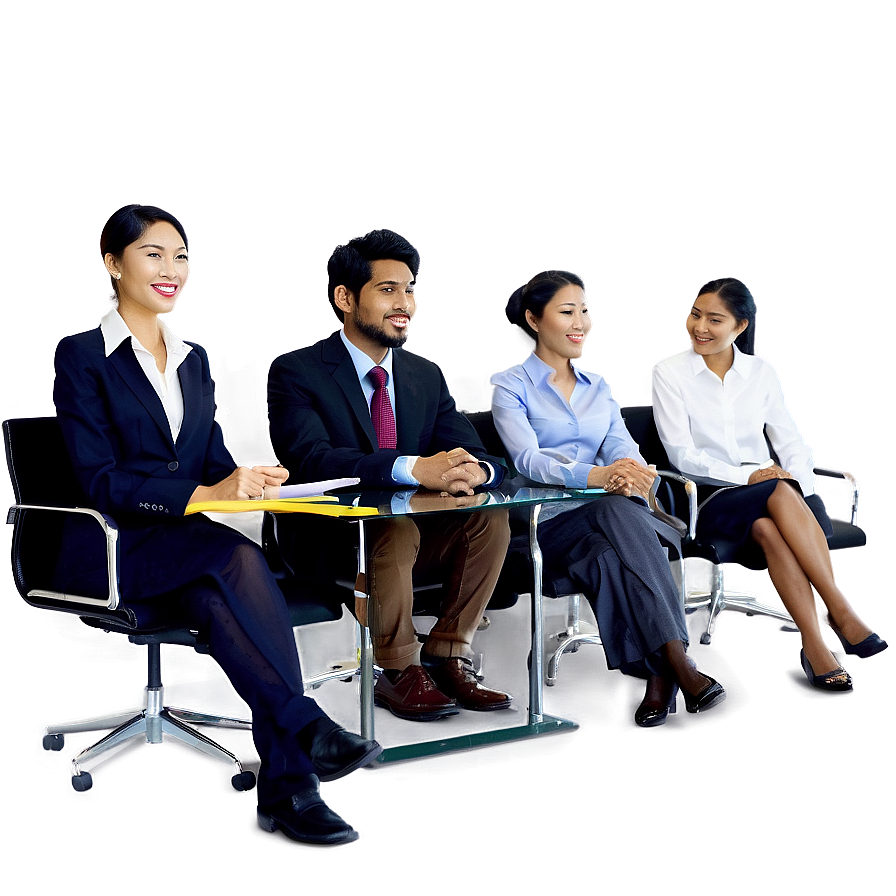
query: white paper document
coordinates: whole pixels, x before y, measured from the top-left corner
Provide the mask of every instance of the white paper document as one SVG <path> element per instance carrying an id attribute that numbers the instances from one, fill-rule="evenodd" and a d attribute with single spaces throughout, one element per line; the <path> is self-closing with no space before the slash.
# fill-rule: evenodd
<path id="1" fill-rule="evenodd" d="M 360 478 L 342 478 L 283 486 L 279 490 L 279 499 L 285 499 L 307 497 L 322 495 L 329 490 L 360 484 Z"/>

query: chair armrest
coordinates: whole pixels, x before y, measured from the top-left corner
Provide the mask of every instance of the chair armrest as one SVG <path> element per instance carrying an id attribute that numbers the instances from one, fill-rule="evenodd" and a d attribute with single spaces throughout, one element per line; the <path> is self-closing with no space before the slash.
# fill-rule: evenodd
<path id="1" fill-rule="evenodd" d="M 813 471 L 816 475 L 831 478 L 835 478 L 845 480 L 851 484 L 853 493 L 851 514 L 850 521 L 852 525 L 857 525 L 857 512 L 859 492 L 857 481 L 853 475 L 847 472 L 834 470 L 823 468 L 815 468 Z"/>
<path id="2" fill-rule="evenodd" d="M 654 481 L 658 487 L 660 477 L 683 484 L 688 500 L 688 519 L 687 524 L 689 541 L 695 539 L 697 517 L 698 513 L 697 486 L 693 481 L 678 473 L 662 470 L 656 470 L 658 479 Z M 651 508 L 654 509 L 656 488 L 654 488 L 651 495 L 652 499 Z"/>
<path id="3" fill-rule="evenodd" d="M 42 505 L 16 504 L 10 507 L 7 516 L 7 524 L 14 524 L 20 515 L 28 511 L 35 511 L 86 515 L 97 521 L 105 536 L 108 592 L 106 599 L 33 588 L 27 592 L 27 597 L 40 598 L 85 605 L 85 607 L 100 607 L 111 611 L 118 609 L 120 601 L 118 567 L 119 563 L 118 530 L 113 519 L 91 508 L 69 507 Z"/>

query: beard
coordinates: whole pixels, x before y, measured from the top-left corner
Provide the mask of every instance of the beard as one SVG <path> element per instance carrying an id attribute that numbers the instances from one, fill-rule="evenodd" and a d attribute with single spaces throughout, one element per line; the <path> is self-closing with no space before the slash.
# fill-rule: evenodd
<path id="1" fill-rule="evenodd" d="M 389 334 L 379 326 L 365 321 L 361 319 L 356 311 L 353 315 L 353 322 L 357 330 L 365 336 L 385 348 L 390 349 L 400 348 L 407 341 L 407 332 L 399 332 L 393 335 Z"/>

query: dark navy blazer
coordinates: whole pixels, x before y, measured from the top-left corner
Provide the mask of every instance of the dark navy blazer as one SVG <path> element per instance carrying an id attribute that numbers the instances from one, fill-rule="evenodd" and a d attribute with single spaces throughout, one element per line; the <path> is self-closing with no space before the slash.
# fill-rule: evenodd
<path id="1" fill-rule="evenodd" d="M 378 450 L 370 412 L 354 365 L 338 331 L 314 345 L 281 356 L 272 363 L 267 383 L 271 441 L 278 459 L 290 470 L 291 481 L 315 481 L 328 478 L 359 477 L 364 488 L 395 488 L 391 472 L 397 456 L 428 456 L 460 446 L 481 460 L 489 461 L 497 475 L 491 487 L 499 485 L 506 471 L 501 460 L 487 455 L 472 424 L 457 410 L 440 369 L 434 363 L 400 348 L 392 352 L 398 448 Z"/>
<path id="2" fill-rule="evenodd" d="M 214 388 L 205 351 L 195 343 L 178 369 L 184 402 L 184 421 L 176 442 L 172 438 L 169 424 L 160 400 L 136 359 L 129 339 L 125 339 L 107 358 L 100 328 L 63 339 L 56 350 L 54 396 L 59 422 L 78 479 L 93 508 L 112 515 L 120 523 L 142 514 L 145 524 L 181 516 L 197 485 L 213 485 L 230 475 L 237 466 L 224 444 L 222 432 L 215 420 Z"/>

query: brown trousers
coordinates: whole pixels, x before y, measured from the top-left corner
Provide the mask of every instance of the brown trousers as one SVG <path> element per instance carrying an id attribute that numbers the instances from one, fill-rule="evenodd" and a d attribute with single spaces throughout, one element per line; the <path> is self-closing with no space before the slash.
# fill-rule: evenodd
<path id="1" fill-rule="evenodd" d="M 506 510 L 496 510 L 405 516 L 368 523 L 367 578 L 370 600 L 369 614 L 376 663 L 387 669 L 402 669 L 419 662 L 420 646 L 413 621 L 413 581 L 442 581 L 445 594 L 437 620 L 422 649 L 433 657 L 469 656 L 472 639 L 498 579 L 508 549 L 510 534 Z"/>

